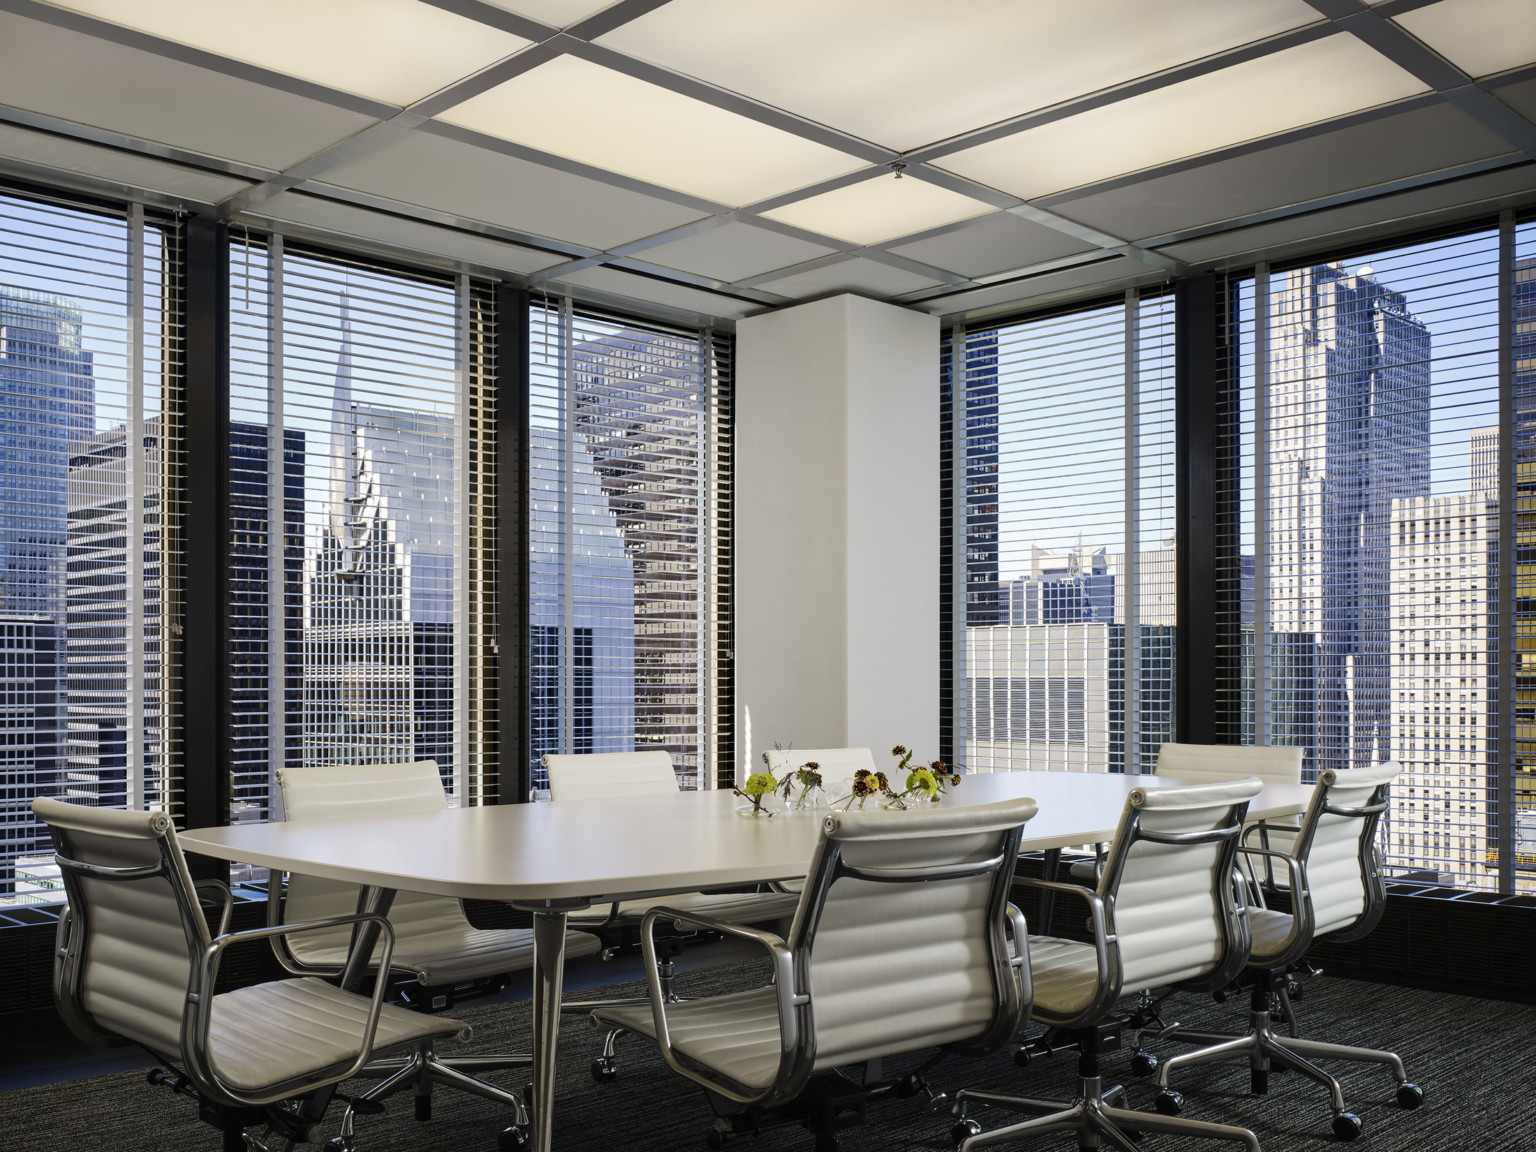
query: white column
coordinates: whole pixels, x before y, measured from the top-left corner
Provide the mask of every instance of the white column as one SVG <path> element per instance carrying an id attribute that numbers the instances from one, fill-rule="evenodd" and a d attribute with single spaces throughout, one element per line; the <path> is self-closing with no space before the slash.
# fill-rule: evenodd
<path id="1" fill-rule="evenodd" d="M 870 746 L 882 764 L 892 743 L 907 743 L 924 759 L 938 755 L 939 621 L 939 324 L 935 317 L 859 297 L 844 295 L 742 320 L 737 329 L 735 542 L 737 703 L 753 709 L 754 757 L 777 742 L 798 747 Z"/>

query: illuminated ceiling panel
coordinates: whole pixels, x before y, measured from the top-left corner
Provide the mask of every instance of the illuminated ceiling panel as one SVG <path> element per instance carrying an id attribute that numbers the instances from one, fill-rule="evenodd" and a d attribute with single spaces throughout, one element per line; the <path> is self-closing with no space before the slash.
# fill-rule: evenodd
<path id="1" fill-rule="evenodd" d="M 762 215 L 794 226 L 864 245 L 873 244 L 997 210 L 991 205 L 911 177 L 898 178 L 887 174 L 766 211 Z"/>
<path id="2" fill-rule="evenodd" d="M 1536 4 L 1529 0 L 1444 0 L 1438 3 L 1393 16 L 1396 22 L 1472 76 L 1479 77 L 1501 72 L 1536 60 Z"/>
<path id="3" fill-rule="evenodd" d="M 940 166 L 1027 199 L 1076 187 L 1409 97 L 1426 91 L 1428 86 L 1350 34 L 1337 34 L 959 152 L 936 161 Z"/>
<path id="4" fill-rule="evenodd" d="M 439 119 L 658 185 L 734 206 L 769 198 L 862 167 L 860 159 L 570 55 L 547 62 L 443 113 Z"/>
<path id="5" fill-rule="evenodd" d="M 616 0 L 487 0 L 493 5 L 554 27 L 567 28 L 585 18 L 610 6 Z"/>
<path id="6" fill-rule="evenodd" d="M 780 107 L 894 149 L 905 150 L 1321 20 L 1317 11 L 1302 0 L 1254 0 L 1213 4 L 1206 0 L 969 0 L 960 6 L 915 0 L 674 0 L 599 38 L 599 43 Z"/>
<path id="7" fill-rule="evenodd" d="M 528 45 L 529 41 L 414 0 L 372 0 L 364 7 L 351 0 L 264 0 L 259 6 L 237 0 L 64 0 L 61 6 L 163 38 L 331 87 L 398 105 L 407 105 Z"/>

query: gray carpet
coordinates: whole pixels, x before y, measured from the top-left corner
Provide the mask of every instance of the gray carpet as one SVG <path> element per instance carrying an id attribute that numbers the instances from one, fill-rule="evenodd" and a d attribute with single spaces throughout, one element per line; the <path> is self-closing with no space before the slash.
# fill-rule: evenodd
<path id="1" fill-rule="evenodd" d="M 1304 1036 L 1396 1049 L 1428 1097 L 1422 1109 L 1406 1113 L 1395 1107 L 1390 1077 L 1378 1066 L 1335 1066 L 1366 1132 L 1354 1147 L 1389 1152 L 1460 1152 L 1472 1148 L 1536 1150 L 1529 1043 L 1536 1034 L 1536 1007 L 1377 986 L 1325 977 L 1311 982 L 1299 1009 Z M 587 1072 L 598 1038 L 583 1019 L 569 1016 L 562 1032 L 555 1147 L 562 1150 L 699 1148 L 712 1116 L 702 1092 L 669 1072 L 649 1045 L 630 1037 L 621 1043 L 619 1080 L 597 1086 Z M 0 1094 L 0 1147 L 35 1152 L 76 1152 L 93 1147 L 160 1152 L 216 1152 L 219 1133 L 195 1121 L 191 1103 L 147 1084 L 137 1071 Z M 1276 1075 L 1267 1098 L 1248 1096 L 1246 1067 L 1228 1064 L 1185 1076 L 1186 1116 L 1250 1126 L 1268 1152 L 1317 1149 L 1333 1144 L 1324 1094 L 1294 1074 Z M 408 1096 L 397 1097 L 385 1115 L 360 1118 L 359 1141 L 365 1152 L 494 1150 L 496 1130 L 508 1121 L 496 1107 L 457 1093 L 441 1092 L 430 1123 L 414 1122 Z M 1076 1058 L 1062 1053 L 1018 1071 L 1005 1055 L 977 1062 L 951 1058 L 930 1076 L 940 1088 L 979 1087 L 1057 1098 L 1071 1095 Z M 845 1150 L 939 1150 L 948 1149 L 949 1116 L 928 1114 L 915 1100 L 888 1099 L 872 1104 L 869 1126 L 845 1133 Z M 461 1008 L 457 1013 L 476 1028 L 468 1050 L 519 1050 L 526 1046 L 530 1005 L 523 1001 Z M 1247 1013 L 1237 1000 L 1221 1006 L 1187 995 L 1167 1017 L 1206 1027 L 1239 1028 Z M 683 994 L 698 995 L 753 979 L 742 964 L 688 975 Z M 811 1149 L 809 1133 L 788 1127 L 739 1144 L 756 1152 Z M 1106 1078 L 1129 1081 L 1132 1106 L 1150 1106 L 1151 1085 L 1128 1076 L 1124 1051 L 1106 1057 Z M 1073 1149 L 1069 1135 L 1036 1139 L 1030 1147 Z M 1172 1137 L 1148 1136 L 1147 1149 L 1183 1146 Z M 1001 1112 L 978 1115 L 988 1129 L 1006 1121 Z M 603 995 L 639 993 L 639 985 L 617 985 Z"/>

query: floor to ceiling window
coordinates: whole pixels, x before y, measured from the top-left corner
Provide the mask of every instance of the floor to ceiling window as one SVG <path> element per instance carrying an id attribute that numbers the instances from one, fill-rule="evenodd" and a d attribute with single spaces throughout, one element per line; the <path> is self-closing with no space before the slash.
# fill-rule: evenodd
<path id="1" fill-rule="evenodd" d="M 547 786 L 540 761 L 544 754 L 667 750 L 682 787 L 713 787 L 730 766 L 728 677 L 729 597 L 719 575 L 729 566 L 728 344 L 708 331 L 669 329 L 590 311 L 561 298 L 535 302 L 530 317 L 531 373 L 530 778 L 536 791 Z"/>
<path id="2" fill-rule="evenodd" d="M 1234 557 L 1244 570 L 1241 693 L 1228 708 L 1232 734 L 1243 741 L 1304 747 L 1307 776 L 1395 758 L 1402 766 L 1382 842 L 1389 874 L 1397 879 L 1466 888 L 1536 890 L 1536 751 L 1524 665 L 1526 645 L 1536 648 L 1536 611 L 1525 587 L 1524 504 L 1511 506 L 1511 482 L 1524 486 L 1532 415 L 1531 308 L 1532 228 L 1506 225 L 1405 245 L 1257 273 L 1233 284 L 1239 369 L 1228 472 L 1242 508 Z M 1512 282 L 1514 316 L 1500 299 Z"/>
<path id="3" fill-rule="evenodd" d="M 236 237 L 231 251 L 231 606 L 233 757 L 232 820 L 267 819 L 281 811 L 275 773 L 285 765 L 332 765 L 432 760 L 455 804 L 477 802 L 493 711 L 481 707 L 487 639 L 481 634 L 494 550 L 482 545 L 492 520 L 483 473 L 491 458 L 492 399 L 482 380 L 492 352 L 485 346 L 487 296 L 466 278 L 414 275 L 284 244 L 283 237 Z"/>
<path id="4" fill-rule="evenodd" d="M 173 503 L 181 449 L 175 376 L 180 350 L 176 323 L 175 228 L 137 208 L 114 211 L 64 200 L 0 192 L 0 665 L 0 908 L 62 899 L 50 839 L 29 811 L 34 794 L 96 806 L 177 810 L 180 762 L 173 714 L 177 682 L 172 626 L 180 561 Z"/>
<path id="5" fill-rule="evenodd" d="M 946 360 L 959 404 L 951 429 L 950 459 L 955 467 L 952 574 L 960 610 L 952 641 L 955 730 L 953 756 L 972 770 L 1036 769 L 1149 772 L 1160 744 L 1172 736 L 1174 646 L 1174 470 L 1172 297 L 1131 295 L 1112 304 L 951 334 Z"/>

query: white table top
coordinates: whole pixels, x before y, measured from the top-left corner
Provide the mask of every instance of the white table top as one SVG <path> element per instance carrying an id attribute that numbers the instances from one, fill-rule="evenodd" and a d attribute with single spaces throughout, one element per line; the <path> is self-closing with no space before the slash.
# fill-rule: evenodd
<path id="1" fill-rule="evenodd" d="M 723 790 L 590 801 L 500 805 L 447 810 L 400 818 L 252 824 L 189 830 L 178 837 L 186 850 L 218 858 L 345 881 L 462 898 L 479 898 L 534 905 L 549 901 L 601 901 L 803 877 L 818 838 L 822 813 L 781 812 L 770 819 L 749 819 L 732 814 L 741 799 Z M 1111 840 L 1128 792 L 1134 787 L 1178 784 L 1173 778 L 1066 772 L 999 772 L 968 774 L 942 803 L 964 806 L 1026 796 L 1036 799 L 1040 812 L 1025 828 L 1022 847 L 1029 851 Z M 1304 811 L 1311 788 L 1270 783 L 1250 804 L 1250 818 L 1274 818 Z"/>

